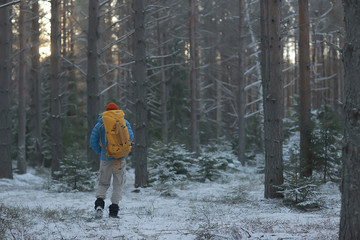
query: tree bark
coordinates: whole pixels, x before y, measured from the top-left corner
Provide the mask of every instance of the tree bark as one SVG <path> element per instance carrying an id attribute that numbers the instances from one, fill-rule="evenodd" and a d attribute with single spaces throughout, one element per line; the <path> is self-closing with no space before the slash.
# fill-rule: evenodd
<path id="1" fill-rule="evenodd" d="M 165 52 L 166 52 L 164 43 L 165 41 L 166 34 L 163 33 L 168 29 L 164 29 L 165 24 L 164 23 L 160 23 L 160 19 L 157 22 L 157 33 L 158 49 L 158 53 L 160 57 L 160 66 L 162 67 L 160 71 L 161 71 L 160 75 L 161 87 L 161 105 L 162 127 L 162 139 L 164 144 L 168 144 L 168 121 L 167 100 L 167 84 L 165 66 L 165 56 L 164 58 Z M 160 18 L 160 14 L 158 14 L 158 18 Z"/>
<path id="2" fill-rule="evenodd" d="M 35 148 L 31 161 L 31 165 L 39 167 L 42 163 L 41 142 L 42 127 L 41 108 L 42 103 L 41 100 L 41 83 L 39 75 L 40 69 L 40 57 L 39 50 L 40 38 L 39 9 L 39 4 L 36 0 L 32 5 L 32 24 L 31 47 L 30 51 L 31 53 L 31 61 L 30 80 L 32 88 L 31 93 L 31 106 L 30 104 L 31 112 L 31 134 Z"/>
<path id="3" fill-rule="evenodd" d="M 117 98 L 122 100 L 123 109 L 128 109 L 128 105 L 126 101 L 129 99 L 129 84 L 126 83 L 130 71 L 125 71 L 121 68 L 118 68 L 116 72 L 116 80 L 119 85 L 116 88 L 116 94 Z M 131 11 L 128 11 L 128 7 L 129 3 L 124 3 L 123 0 L 117 0 L 116 5 L 119 7 L 116 13 L 118 19 L 121 19 L 131 14 Z M 128 57 L 124 56 L 123 51 L 127 44 L 122 43 L 124 42 L 120 42 L 116 45 L 117 49 L 116 56 L 117 54 L 117 66 L 130 61 Z M 125 34 L 128 29 L 131 29 L 131 21 L 126 21 L 118 31 L 114 31 L 116 38 L 119 39 Z M 128 36 L 127 41 L 132 37 Z"/>
<path id="4" fill-rule="evenodd" d="M 358 1 L 343 0 L 345 16 L 345 44 L 343 50 L 343 55 L 345 83 L 345 96 L 346 96 L 344 109 L 345 121 L 345 130 L 344 137 L 342 179 L 341 187 L 342 193 L 342 197 L 341 214 L 339 239 L 347 240 L 348 239 L 360 239 L 360 162 L 360 60 L 360 24 L 360 6 Z"/>
<path id="5" fill-rule="evenodd" d="M 20 1 L 19 26 L 19 46 L 20 50 L 19 57 L 19 71 L 18 94 L 19 103 L 18 108 L 18 145 L 17 166 L 19 174 L 26 174 L 26 126 L 25 93 L 25 72 L 26 68 L 25 53 L 25 21 L 26 1 Z"/>
<path id="6" fill-rule="evenodd" d="M 237 109 L 238 117 L 238 133 L 239 137 L 238 148 L 238 160 L 241 162 L 242 166 L 245 166 L 245 142 L 246 138 L 245 133 L 245 114 L 246 98 L 246 94 L 244 90 L 246 80 L 244 76 L 245 57 L 244 44 L 244 32 L 245 34 L 244 28 L 245 26 L 244 21 L 245 17 L 244 0 L 239 0 L 239 36 L 238 57 L 239 61 L 238 72 L 238 92 L 237 97 L 238 97 L 237 101 L 238 111 Z"/>
<path id="7" fill-rule="evenodd" d="M 0 10 L 0 66 L 0 83 L 1 87 L 0 92 L 0 136 L 0 166 L 1 164 L 0 173 L 0 178 L 13 178 L 12 168 L 11 153 L 11 116 L 10 112 L 11 90 L 11 80 L 10 75 L 11 67 L 10 53 L 11 49 L 10 40 L 10 34 L 11 28 L 9 16 L 9 7 L 2 7 Z M 8 0 L 0 0 L 0 5 L 6 4 Z"/>
<path id="8" fill-rule="evenodd" d="M 75 34 L 75 30 L 74 23 L 75 25 L 74 16 L 75 8 L 73 2 L 73 0 L 70 0 L 69 4 L 70 6 L 70 14 L 68 28 L 68 37 L 69 35 L 68 42 L 68 51 L 67 56 L 71 62 L 75 62 L 76 57 L 75 56 L 75 41 L 76 37 Z M 68 82 L 67 88 L 68 86 L 69 95 L 67 101 L 68 101 L 72 103 L 74 102 L 78 103 L 77 98 L 78 88 L 77 84 L 78 80 L 76 77 L 76 70 L 74 66 L 70 64 L 67 65 L 68 77 L 67 83 Z M 74 108 L 69 108 L 66 115 L 71 116 L 76 115 L 76 109 Z"/>
<path id="9" fill-rule="evenodd" d="M 223 134 L 223 106 L 222 108 L 223 100 L 223 93 L 222 76 L 221 71 L 218 71 L 216 75 L 217 79 L 217 81 L 215 81 L 216 101 L 216 125 L 217 127 L 216 132 L 217 130 L 216 135 L 217 139 L 221 139 L 220 138 Z M 216 60 L 216 65 L 217 63 L 218 67 L 221 67 L 222 63 L 221 62 L 221 58 L 220 58 Z"/>
<path id="10" fill-rule="evenodd" d="M 87 77 L 87 123 L 88 127 L 87 136 L 87 155 L 89 163 L 91 166 L 93 171 L 97 171 L 100 166 L 100 160 L 98 156 L 90 147 L 90 138 L 92 130 L 98 120 L 100 98 L 99 97 L 99 91 L 98 68 L 98 52 L 97 47 L 99 36 L 98 31 L 99 21 L 98 17 L 99 7 L 99 0 L 90 0 L 89 3 L 88 35 L 88 54 Z"/>
<path id="11" fill-rule="evenodd" d="M 198 89 L 197 76 L 197 62 L 198 62 L 196 38 L 196 0 L 189 0 L 189 4 L 190 8 L 189 12 L 190 22 L 189 34 L 190 48 L 190 73 L 191 109 L 191 149 L 195 156 L 199 155 L 199 138 L 198 115 L 198 104 L 197 93 Z"/>
<path id="12" fill-rule="evenodd" d="M 51 78 L 50 108 L 50 112 L 51 116 L 50 121 L 50 127 L 52 146 L 52 176 L 54 176 L 54 172 L 60 170 L 60 161 L 62 157 L 62 144 L 61 121 L 61 109 L 59 87 L 60 87 L 59 60 L 60 42 L 60 38 L 59 11 L 59 0 L 51 0 L 51 54 L 50 58 Z"/>
<path id="13" fill-rule="evenodd" d="M 310 154 L 311 132 L 311 100 L 310 77 L 310 53 L 309 36 L 310 26 L 309 21 L 308 0 L 298 0 L 299 16 L 299 55 L 300 93 L 300 161 L 300 175 L 303 177 L 310 177 L 312 174 L 312 170 L 313 166 L 312 161 Z"/>
<path id="14" fill-rule="evenodd" d="M 69 97 L 70 92 L 68 92 L 69 86 L 71 79 L 69 78 L 68 69 L 68 62 L 62 60 L 61 65 L 61 72 L 62 72 L 60 80 L 61 85 L 60 88 L 62 94 L 61 103 L 61 110 L 64 114 L 66 116 L 68 115 Z M 67 22 L 69 19 L 67 12 L 68 0 L 62 0 L 61 15 L 61 21 L 62 19 L 61 26 L 61 43 L 60 45 L 62 57 L 68 59 L 67 53 L 69 40 L 67 42 L 68 36 L 68 32 L 67 28 L 68 26 Z"/>
<path id="15" fill-rule="evenodd" d="M 334 48 L 330 51 L 332 51 L 332 70 L 331 74 L 336 74 L 335 78 L 334 76 L 333 93 L 333 104 L 335 108 L 338 113 L 341 113 L 342 109 L 340 104 L 339 93 L 340 84 L 339 83 L 340 75 L 340 71 L 338 61 L 338 51 Z M 335 35 L 335 37 L 333 39 L 335 45 L 338 44 L 337 41 L 337 35 Z"/>
<path id="16" fill-rule="evenodd" d="M 135 142 L 136 142 L 134 151 L 135 167 L 135 187 L 146 187 L 148 183 L 147 162 L 148 132 L 148 122 L 147 97 L 146 74 L 146 69 L 145 32 L 145 0 L 134 0 L 133 4 L 134 20 L 134 27 L 135 29 L 133 41 L 134 58 L 135 62 L 132 69 L 133 80 L 134 84 L 135 104 L 134 108 L 135 112 L 135 121 L 133 125 L 135 128 Z"/>
<path id="17" fill-rule="evenodd" d="M 276 198 L 283 197 L 277 191 L 277 186 L 283 185 L 283 164 L 282 151 L 283 135 L 282 131 L 283 107 L 283 86 L 281 70 L 282 52 L 280 29 L 280 2 L 276 0 L 260 0 L 261 18 L 261 53 L 262 74 L 263 94 L 264 116 L 265 148 L 265 190 L 264 194 L 265 198 Z"/>

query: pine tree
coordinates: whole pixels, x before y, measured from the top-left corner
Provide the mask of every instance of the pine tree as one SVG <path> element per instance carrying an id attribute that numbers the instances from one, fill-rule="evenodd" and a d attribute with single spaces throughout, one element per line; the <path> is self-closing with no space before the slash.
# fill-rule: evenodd
<path id="1" fill-rule="evenodd" d="M 100 165 L 99 158 L 95 152 L 89 147 L 91 133 L 93 128 L 97 122 L 100 106 L 99 107 L 100 100 L 99 91 L 98 54 L 98 50 L 97 46 L 99 37 L 98 29 L 99 23 L 99 18 L 98 14 L 99 10 L 99 0 L 90 0 L 89 3 L 88 33 L 88 50 L 87 52 L 88 56 L 86 80 L 87 84 L 87 140 L 88 144 L 87 151 L 88 160 L 91 164 L 93 171 L 99 170 Z"/>
<path id="2" fill-rule="evenodd" d="M 323 105 L 317 112 L 314 117 L 314 125 L 312 132 L 311 143 L 310 147 L 314 170 L 316 170 L 322 175 L 323 181 L 339 181 L 341 177 L 340 173 L 341 171 L 341 160 L 340 141 L 343 137 L 342 135 L 343 129 L 341 125 L 340 117 L 334 108 L 328 105 Z"/>
<path id="3" fill-rule="evenodd" d="M 145 40 L 144 36 L 145 30 L 145 0 L 135 0 L 133 5 L 134 17 L 134 26 L 135 30 L 133 39 L 134 59 L 135 62 L 133 66 L 132 71 L 134 86 L 134 107 L 135 113 L 134 124 L 135 146 L 134 150 L 135 172 L 135 187 L 146 187 L 148 183 L 147 162 L 148 134 L 148 120 L 147 97 L 146 74 L 146 63 Z"/>
<path id="4" fill-rule="evenodd" d="M 265 198 L 275 198 L 282 197 L 282 194 L 279 194 L 276 187 L 283 184 L 283 162 L 282 151 L 283 135 L 282 130 L 283 108 L 283 85 L 281 72 L 282 52 L 280 29 L 280 10 L 281 2 L 276 0 L 260 0 L 261 14 L 261 47 L 262 55 L 261 59 L 262 73 L 263 96 L 264 114 L 265 153 Z"/>
<path id="5" fill-rule="evenodd" d="M 308 0 L 298 0 L 299 14 L 299 67 L 300 79 L 299 83 L 300 87 L 300 148 L 301 176 L 308 177 L 312 175 L 312 164 L 310 154 L 311 128 L 310 130 L 311 119 L 311 102 L 310 79 L 310 63 L 309 30 L 310 26 L 309 17 L 308 4 Z"/>
<path id="6" fill-rule="evenodd" d="M 198 81 L 197 76 L 198 78 L 197 70 L 198 66 L 197 45 L 196 37 L 197 31 L 196 16 L 197 18 L 197 0 L 189 0 L 189 17 L 190 21 L 189 23 L 190 27 L 189 27 L 190 61 L 190 85 L 191 97 L 190 95 L 191 103 L 191 150 L 195 153 L 195 157 L 199 155 L 199 134 L 198 113 L 199 109 L 198 88 Z"/>
<path id="7" fill-rule="evenodd" d="M 0 171 L 0 178 L 13 178 L 12 168 L 11 153 L 11 120 L 10 111 L 11 89 L 11 82 L 10 73 L 11 69 L 10 58 L 10 51 L 11 47 L 10 42 L 10 36 L 11 28 L 9 16 L 9 7 L 1 7 L 0 10 L 0 65 L 0 82 L 1 86 L 0 95 L 1 100 L 0 103 L 0 136 L 1 140 L 0 149 L 0 162 L 1 166 Z M 0 0 L 0 5 L 6 4 L 8 0 Z"/>
<path id="8" fill-rule="evenodd" d="M 51 0 L 51 54 L 50 59 L 51 79 L 50 84 L 51 88 L 50 97 L 50 130 L 52 145 L 52 160 L 51 164 L 52 170 L 52 174 L 54 177 L 54 172 L 59 170 L 61 158 L 62 158 L 62 144 L 61 121 L 60 91 L 59 88 L 60 84 L 59 63 L 60 53 L 59 14 L 59 0 Z"/>
<path id="9" fill-rule="evenodd" d="M 343 0 L 345 15 L 345 43 L 343 51 L 343 56 L 345 75 L 345 89 L 346 97 L 344 109 L 345 123 L 343 155 L 342 184 L 341 182 L 342 198 L 339 239 L 347 240 L 348 239 L 360 239 L 360 173 L 360 120 L 360 61 L 360 28 L 359 19 L 360 5 L 358 1 Z"/>

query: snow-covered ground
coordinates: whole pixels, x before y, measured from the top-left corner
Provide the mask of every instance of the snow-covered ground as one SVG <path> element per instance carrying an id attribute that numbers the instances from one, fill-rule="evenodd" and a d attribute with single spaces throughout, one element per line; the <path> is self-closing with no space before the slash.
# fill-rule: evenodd
<path id="1" fill-rule="evenodd" d="M 185 182 L 170 186 L 159 186 L 142 189 L 139 193 L 133 192 L 134 172 L 130 169 L 127 174 L 127 181 L 120 206 L 120 219 L 108 218 L 108 208 L 102 220 L 95 220 L 93 216 L 94 192 L 86 193 L 81 192 L 65 193 L 47 192 L 43 187 L 47 180 L 37 176 L 31 171 L 24 175 L 15 175 L 13 180 L 0 180 L 0 239 L 153 239 L 265 239 L 338 239 L 338 233 L 340 202 L 339 187 L 331 183 L 324 184 L 321 189 L 326 206 L 320 210 L 309 212 L 302 212 L 293 208 L 286 207 L 281 200 L 269 200 L 263 198 L 263 174 L 257 173 L 255 168 L 246 167 L 235 173 L 229 174 L 220 181 L 203 183 Z M 105 204 L 110 205 L 108 199 Z"/>

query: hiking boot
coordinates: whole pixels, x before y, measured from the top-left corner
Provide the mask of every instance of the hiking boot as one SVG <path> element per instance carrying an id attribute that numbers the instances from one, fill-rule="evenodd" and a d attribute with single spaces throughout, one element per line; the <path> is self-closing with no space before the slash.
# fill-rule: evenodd
<path id="1" fill-rule="evenodd" d="M 100 198 L 97 198 L 96 202 L 95 200 L 95 218 L 98 219 L 102 218 L 103 214 L 103 212 L 105 204 L 104 200 Z"/>
<path id="2" fill-rule="evenodd" d="M 119 206 L 116 204 L 111 204 L 109 207 L 109 216 L 113 218 L 118 218 L 118 216 Z"/>
<path id="3" fill-rule="evenodd" d="M 99 206 L 96 208 L 95 215 L 95 219 L 101 219 L 103 216 L 103 211 L 104 209 Z"/>

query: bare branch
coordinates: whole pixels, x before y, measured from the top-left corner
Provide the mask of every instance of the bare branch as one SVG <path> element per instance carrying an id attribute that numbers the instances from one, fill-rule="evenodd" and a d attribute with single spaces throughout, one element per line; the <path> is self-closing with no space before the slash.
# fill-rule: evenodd
<path id="1" fill-rule="evenodd" d="M 100 17 L 100 18 L 105 16 L 105 15 L 109 14 L 113 11 L 123 7 L 125 5 L 123 4 L 118 6 L 117 6 L 108 10 L 102 14 L 98 16 Z"/>
<path id="2" fill-rule="evenodd" d="M 120 23 L 131 17 L 131 15 L 128 15 L 124 17 L 111 24 L 111 25 L 104 29 L 106 30 L 103 31 L 101 32 L 106 32 L 110 29 L 112 29 L 115 25 Z"/>
<path id="3" fill-rule="evenodd" d="M 99 80 L 100 79 L 104 77 L 108 74 L 118 69 L 119 68 L 116 67 L 112 68 L 106 72 L 99 76 Z"/>
<path id="4" fill-rule="evenodd" d="M 319 21 L 325 18 L 333 9 L 333 7 L 334 7 L 332 2 L 329 2 L 331 6 L 330 7 L 327 11 L 322 14 L 321 16 L 317 17 L 317 21 Z"/>
<path id="5" fill-rule="evenodd" d="M 259 98 L 255 100 L 246 104 L 246 108 L 247 107 L 251 105 L 262 101 L 264 99 L 261 98 Z"/>
<path id="6" fill-rule="evenodd" d="M 318 83 L 325 80 L 329 80 L 335 77 L 336 75 L 337 77 L 337 73 L 335 73 L 329 76 L 318 78 L 315 79 L 315 83 Z"/>
<path id="7" fill-rule="evenodd" d="M 120 85 L 116 82 L 114 83 L 110 86 L 101 91 L 98 95 L 99 96 L 103 94 L 112 88 L 118 85 Z"/>
<path id="8" fill-rule="evenodd" d="M 20 2 L 20 0 L 15 0 L 17 1 L 13 1 L 2 5 L 0 5 L 0 8 L 6 7 L 12 5 L 16 4 Z"/>
<path id="9" fill-rule="evenodd" d="M 251 88 L 252 87 L 257 86 L 261 84 L 261 80 L 254 82 L 248 85 L 244 88 L 245 91 Z"/>
<path id="10" fill-rule="evenodd" d="M 111 1 L 112 0 L 107 0 L 103 1 L 103 2 L 99 4 L 99 9 L 105 5 L 107 3 Z"/>
<path id="11" fill-rule="evenodd" d="M 130 31 L 120 38 L 115 41 L 112 42 L 107 45 L 98 52 L 99 56 L 100 55 L 113 46 L 122 41 L 134 33 L 134 30 L 132 30 Z"/>
<path id="12" fill-rule="evenodd" d="M 245 118 L 248 118 L 252 116 L 260 113 L 261 115 L 262 111 L 261 109 L 256 111 L 245 115 Z"/>
<path id="13" fill-rule="evenodd" d="M 86 72 L 81 69 L 80 66 L 77 65 L 73 63 L 69 60 L 65 58 L 62 56 L 59 57 L 64 60 L 66 62 L 73 66 L 80 71 L 80 73 L 84 76 L 88 75 L 86 73 Z"/>
<path id="14" fill-rule="evenodd" d="M 325 39 L 323 41 L 327 44 L 328 44 L 329 47 L 336 50 L 336 51 L 341 52 L 342 50 L 342 48 L 341 48 L 335 44 L 334 44 L 331 42 Z"/>

